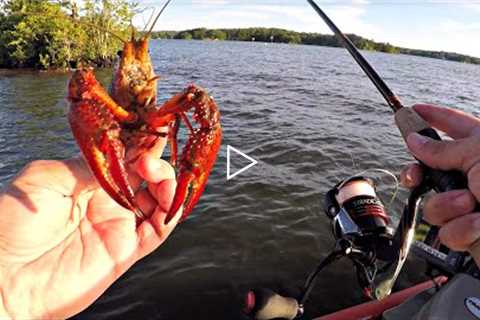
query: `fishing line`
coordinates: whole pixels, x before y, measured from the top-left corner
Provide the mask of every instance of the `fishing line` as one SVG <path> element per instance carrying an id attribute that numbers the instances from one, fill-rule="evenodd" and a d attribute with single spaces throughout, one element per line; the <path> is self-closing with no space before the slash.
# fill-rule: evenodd
<path id="1" fill-rule="evenodd" d="M 362 176 L 372 172 L 378 172 L 383 173 L 389 176 L 393 179 L 395 186 L 394 190 L 392 193 L 390 200 L 387 205 L 386 208 L 390 208 L 394 201 L 397 197 L 400 185 L 398 179 L 395 174 L 394 174 L 388 170 L 380 168 L 371 168 L 349 176 L 341 182 L 339 186 L 336 188 L 340 189 L 348 182 L 353 178 L 358 176 Z"/>

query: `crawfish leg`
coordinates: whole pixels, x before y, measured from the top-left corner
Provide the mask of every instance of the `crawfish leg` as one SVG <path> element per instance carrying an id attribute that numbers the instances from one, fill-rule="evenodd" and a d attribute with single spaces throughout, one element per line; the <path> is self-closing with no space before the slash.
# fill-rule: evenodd
<path id="1" fill-rule="evenodd" d="M 158 111 L 149 113 L 146 117 L 146 123 L 154 130 L 159 127 L 166 126 L 168 125 L 169 129 L 169 141 L 171 152 L 170 162 L 174 168 L 177 164 L 178 155 L 177 136 L 181 119 L 186 118 L 184 111 L 188 111 L 191 107 L 191 103 L 195 95 L 188 89 L 183 92 L 175 95 L 160 106 Z M 189 130 L 193 130 L 190 124 Z"/>
<path id="2" fill-rule="evenodd" d="M 182 112 L 181 111 L 180 116 L 184 123 L 187 127 L 189 131 L 189 133 L 193 135 L 194 134 L 194 130 L 193 127 L 190 122 L 188 118 L 184 112 Z"/>
<path id="3" fill-rule="evenodd" d="M 177 163 L 178 155 L 178 149 L 177 138 L 180 122 L 181 119 L 186 125 L 189 130 L 190 134 L 194 134 L 194 130 L 187 117 L 184 112 L 180 112 L 176 117 L 175 121 L 172 122 L 169 127 L 169 140 L 170 144 L 171 152 L 170 162 L 173 167 L 176 167 Z"/>
<path id="4" fill-rule="evenodd" d="M 177 136 L 178 132 L 180 123 L 180 119 L 177 115 L 174 120 L 170 123 L 169 127 L 169 131 L 168 138 L 170 145 L 170 153 L 171 151 L 170 159 L 170 163 L 174 168 L 177 164 L 178 153 Z"/>
<path id="5" fill-rule="evenodd" d="M 146 117 L 145 121 L 152 128 L 156 128 L 168 125 L 178 117 L 177 115 L 181 112 L 185 112 L 191 109 L 193 100 L 195 99 L 195 91 L 193 85 L 184 91 L 175 95 L 171 98 L 162 104 L 157 111 L 150 112 Z"/>
<path id="6" fill-rule="evenodd" d="M 180 122 L 181 119 L 187 127 L 191 135 L 194 135 L 194 130 L 188 118 L 184 112 L 179 112 L 176 116 L 174 121 L 170 124 L 169 129 L 169 140 L 171 151 L 170 163 L 174 168 L 177 163 L 178 153 L 178 149 L 177 138 Z"/>

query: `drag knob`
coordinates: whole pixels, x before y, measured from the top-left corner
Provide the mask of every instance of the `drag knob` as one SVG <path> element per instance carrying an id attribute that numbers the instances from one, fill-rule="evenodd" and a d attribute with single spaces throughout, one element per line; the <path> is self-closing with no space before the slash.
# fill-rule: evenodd
<path id="1" fill-rule="evenodd" d="M 292 320 L 298 315 L 302 313 L 302 311 L 298 303 L 294 298 L 284 297 L 268 289 L 261 288 L 261 289 L 250 290 L 245 297 L 245 301 L 244 312 L 255 320 L 266 320 L 279 318 Z"/>

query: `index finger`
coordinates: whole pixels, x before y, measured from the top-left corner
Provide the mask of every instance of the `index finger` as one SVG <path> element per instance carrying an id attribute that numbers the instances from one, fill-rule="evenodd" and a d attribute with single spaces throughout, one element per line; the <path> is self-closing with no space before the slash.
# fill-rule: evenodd
<path id="1" fill-rule="evenodd" d="M 447 134 L 454 139 L 460 139 L 475 135 L 480 135 L 480 119 L 462 111 L 449 108 L 425 104 L 418 104 L 413 106 L 413 109 L 426 121 L 433 127 Z"/>
<path id="2" fill-rule="evenodd" d="M 138 159 L 141 156 L 145 154 L 159 159 L 162 155 L 167 142 L 168 127 L 159 127 L 154 130 L 159 134 L 151 133 L 147 134 L 138 138 L 136 145 L 129 147 L 126 154 L 126 158 L 127 162 L 131 163 Z"/>

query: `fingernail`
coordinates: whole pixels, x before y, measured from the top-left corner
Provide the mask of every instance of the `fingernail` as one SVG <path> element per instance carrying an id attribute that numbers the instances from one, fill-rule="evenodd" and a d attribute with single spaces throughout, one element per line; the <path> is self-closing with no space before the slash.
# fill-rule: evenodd
<path id="1" fill-rule="evenodd" d="M 462 208 L 466 208 L 470 207 L 471 197 L 468 191 L 466 191 L 459 194 L 454 198 L 454 202 L 456 206 Z"/>
<path id="2" fill-rule="evenodd" d="M 153 157 L 148 157 L 148 167 L 149 171 L 153 171 L 153 172 L 161 170 L 164 168 L 164 163 Z"/>
<path id="3" fill-rule="evenodd" d="M 405 175 L 406 182 L 410 184 L 413 183 L 413 179 L 411 173 L 411 169 L 408 169 Z"/>
<path id="4" fill-rule="evenodd" d="M 168 212 L 172 203 L 173 202 L 177 185 L 177 181 L 174 179 L 166 179 L 159 183 L 156 190 L 155 195 L 155 197 L 160 208 L 166 212 Z"/>
<path id="5" fill-rule="evenodd" d="M 473 226 L 476 231 L 477 231 L 479 237 L 480 235 L 480 214 L 476 213 L 475 214 L 475 215 L 479 215 L 474 219 L 473 224 Z"/>
<path id="6" fill-rule="evenodd" d="M 177 184 L 178 184 L 176 179 L 166 179 L 167 182 L 169 187 L 173 189 L 171 190 L 175 190 L 177 186 Z"/>
<path id="7" fill-rule="evenodd" d="M 411 133 L 407 138 L 407 144 L 412 147 L 416 148 L 421 147 L 429 141 L 429 138 L 424 136 L 417 133 Z"/>
<path id="8" fill-rule="evenodd" d="M 161 189 L 161 192 L 165 192 L 165 189 L 171 191 L 175 192 L 177 184 L 177 183 L 176 179 L 170 179 L 166 178 L 168 179 L 163 179 L 162 181 L 158 183 L 157 189 Z"/>

